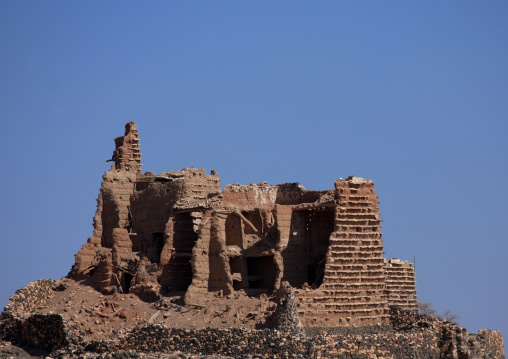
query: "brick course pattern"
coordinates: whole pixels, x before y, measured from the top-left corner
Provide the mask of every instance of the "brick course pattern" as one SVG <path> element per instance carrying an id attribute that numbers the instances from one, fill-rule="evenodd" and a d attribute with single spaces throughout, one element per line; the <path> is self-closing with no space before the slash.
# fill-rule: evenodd
<path id="1" fill-rule="evenodd" d="M 393 258 L 385 261 L 386 290 L 388 294 L 388 302 L 392 305 L 397 305 L 404 309 L 417 311 L 417 307 L 415 283 L 415 275 L 413 265 L 409 262 Z"/>

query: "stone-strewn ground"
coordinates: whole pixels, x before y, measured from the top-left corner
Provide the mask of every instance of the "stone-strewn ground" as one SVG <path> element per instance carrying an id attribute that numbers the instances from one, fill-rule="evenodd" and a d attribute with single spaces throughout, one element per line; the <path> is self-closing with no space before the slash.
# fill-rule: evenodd
<path id="1" fill-rule="evenodd" d="M 504 358 L 501 333 L 484 330 L 477 334 L 471 334 L 456 324 L 409 312 L 393 306 L 391 313 L 391 325 L 346 328 L 302 328 L 299 324 L 291 287 L 278 300 L 279 310 L 262 310 L 270 307 L 273 302 L 264 297 L 250 304 L 258 312 L 250 311 L 242 314 L 234 305 L 226 307 L 227 311 L 220 310 L 220 300 L 234 304 L 235 298 L 218 298 L 208 309 L 183 307 L 175 302 L 165 301 L 149 304 L 129 295 L 104 297 L 72 281 L 57 282 L 38 281 L 17 292 L 0 317 L 0 355 L 6 357 L 38 357 L 48 355 L 53 358 L 298 358 L 329 358 L 372 359 L 405 358 L 436 359 L 440 358 L 473 359 Z M 230 315 L 240 321 L 247 319 L 248 328 L 226 327 Z M 200 328 L 199 324 L 211 319 L 219 319 L 223 326 Z M 184 324 L 191 320 L 192 324 L 182 327 L 175 327 L 172 323 Z M 247 304 L 254 299 L 237 298 L 237 304 L 245 300 Z M 18 346 L 25 346 L 25 352 L 7 342 L 9 341 Z M 276 327 L 261 329 L 254 329 L 271 325 Z"/>
<path id="2" fill-rule="evenodd" d="M 102 353 L 120 350 L 129 350 L 139 352 L 149 352 L 153 351 L 170 353 L 176 350 L 198 354 L 219 354 L 237 358 L 359 358 L 408 358 L 413 356 L 413 336 L 400 333 L 390 332 L 374 334 L 344 336 L 324 333 L 308 338 L 297 338 L 276 330 L 249 330 L 237 328 L 225 329 L 206 328 L 201 330 L 193 330 L 171 329 L 158 326 L 147 326 L 134 331 L 124 339 L 117 343 L 107 343 L 101 342 L 91 343 L 86 350 Z M 418 358 L 439 358 L 439 354 L 432 346 L 432 335 L 419 333 L 416 336 Z"/>

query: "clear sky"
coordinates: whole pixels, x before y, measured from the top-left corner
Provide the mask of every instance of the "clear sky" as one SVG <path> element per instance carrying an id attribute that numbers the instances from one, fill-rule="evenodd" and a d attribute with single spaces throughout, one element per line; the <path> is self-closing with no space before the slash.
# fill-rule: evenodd
<path id="1" fill-rule="evenodd" d="M 4 307 L 13 291 L 36 279 L 58 279 L 67 274 L 81 245 L 92 235 L 92 221 L 101 180 L 114 148 L 113 138 L 123 135 L 125 122 L 135 121 L 139 129 L 145 171 L 159 172 L 194 167 L 217 170 L 222 183 L 299 182 L 307 189 L 332 189 L 334 180 L 352 175 L 373 180 L 380 202 L 386 255 L 416 262 L 419 300 L 433 303 L 438 312 L 451 309 L 470 332 L 486 327 L 502 331 L 508 340 L 508 236 L 508 189 L 508 2 L 504 1 L 244 1 L 120 1 L 0 1 L 0 119 L 3 136 L 0 196 L 0 306 Z"/>

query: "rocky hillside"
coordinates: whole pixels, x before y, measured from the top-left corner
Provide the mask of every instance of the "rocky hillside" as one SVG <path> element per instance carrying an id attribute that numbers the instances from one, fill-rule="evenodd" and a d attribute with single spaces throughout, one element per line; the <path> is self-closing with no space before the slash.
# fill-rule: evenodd
<path id="1" fill-rule="evenodd" d="M 459 359 L 504 358 L 502 333 L 485 330 L 473 335 L 454 323 L 392 307 L 390 313 L 390 325 L 342 328 L 303 328 L 298 317 L 293 288 L 285 286 L 271 298 L 264 294 L 254 298 L 237 293 L 226 297 L 210 296 L 206 299 L 208 305 L 201 307 L 184 306 L 182 298 L 177 296 L 153 298 L 152 302 L 144 301 L 132 294 L 104 295 L 90 287 L 88 283 L 65 278 L 59 281 L 43 280 L 31 283 L 14 294 L 1 315 L 0 328 L 0 354 L 7 357 L 48 356 L 55 358 L 81 357 L 86 358 L 341 358 L 455 358 Z"/>

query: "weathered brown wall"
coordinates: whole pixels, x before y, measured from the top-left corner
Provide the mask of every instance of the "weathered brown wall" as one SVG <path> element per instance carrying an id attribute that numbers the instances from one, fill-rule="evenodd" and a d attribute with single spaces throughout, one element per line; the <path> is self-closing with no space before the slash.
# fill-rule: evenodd
<path id="1" fill-rule="evenodd" d="M 135 233 L 134 244 L 135 251 L 146 251 L 152 259 L 156 260 L 155 249 L 151 249 L 154 245 L 154 233 L 162 233 L 164 242 L 172 247 L 172 233 L 166 232 L 167 223 L 173 215 L 173 208 L 179 198 L 183 198 L 183 180 L 180 179 L 169 182 L 159 182 L 157 181 L 146 183 L 146 189 L 135 191 L 132 196 L 130 209 L 132 218 L 132 232 Z M 145 181 L 150 178 L 144 178 Z"/>
<path id="2" fill-rule="evenodd" d="M 213 291 L 223 290 L 226 295 L 233 291 L 231 273 L 229 267 L 229 259 L 225 252 L 226 252 L 226 246 L 225 223 L 227 217 L 225 214 L 217 213 L 211 218 L 211 229 L 210 234 L 211 236 L 208 257 L 209 269 L 209 277 L 208 290 Z"/>
<path id="3" fill-rule="evenodd" d="M 110 170 L 105 172 L 97 201 L 97 210 L 93 219 L 94 233 L 82 247 L 76 255 L 76 261 L 71 272 L 74 276 L 81 275 L 97 262 L 97 252 L 101 247 L 108 248 L 113 248 L 113 232 L 114 228 L 128 229 L 130 225 L 130 217 L 129 213 L 130 197 L 134 193 L 136 178 L 140 175 L 141 157 L 138 146 L 139 138 L 134 122 L 128 122 L 125 127 L 125 135 L 115 139 L 115 148 L 112 159 L 115 163 Z"/>

